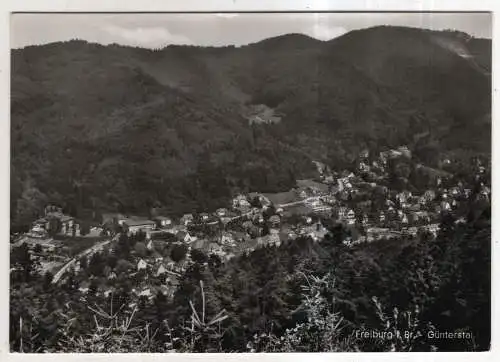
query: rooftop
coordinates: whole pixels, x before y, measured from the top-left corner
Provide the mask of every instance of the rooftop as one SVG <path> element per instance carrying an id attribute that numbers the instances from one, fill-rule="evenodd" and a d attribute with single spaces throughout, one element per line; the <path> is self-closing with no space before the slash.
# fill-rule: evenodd
<path id="1" fill-rule="evenodd" d="M 145 219 L 125 219 L 124 222 L 125 225 L 130 226 L 136 226 L 149 225 L 153 225 L 157 224 L 153 221 Z"/>

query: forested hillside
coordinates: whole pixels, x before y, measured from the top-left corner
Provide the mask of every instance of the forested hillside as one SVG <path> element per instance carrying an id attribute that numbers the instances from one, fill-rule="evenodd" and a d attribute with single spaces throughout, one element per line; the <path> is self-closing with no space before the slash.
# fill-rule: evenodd
<path id="1" fill-rule="evenodd" d="M 322 161 L 332 166 L 349 164 L 363 147 L 375 151 L 406 143 L 429 164 L 437 164 L 441 157 L 462 158 L 477 154 L 490 155 L 491 119 L 491 87 L 490 64 L 491 40 L 465 38 L 461 33 L 428 31 L 407 28 L 379 27 L 352 32 L 326 43 L 295 33 L 240 47 L 212 48 L 173 46 L 157 50 L 90 44 L 80 40 L 12 50 L 12 74 L 11 127 L 12 131 L 11 204 L 13 227 L 29 224 L 46 202 L 57 202 L 76 215 L 85 208 L 145 212 L 153 206 L 165 206 L 174 214 L 224 205 L 232 193 L 239 191 L 275 192 L 289 189 L 297 178 L 306 178 L 314 171 L 312 160 Z M 279 124 L 249 124 L 247 117 L 251 106 L 263 104 L 282 115 Z"/>

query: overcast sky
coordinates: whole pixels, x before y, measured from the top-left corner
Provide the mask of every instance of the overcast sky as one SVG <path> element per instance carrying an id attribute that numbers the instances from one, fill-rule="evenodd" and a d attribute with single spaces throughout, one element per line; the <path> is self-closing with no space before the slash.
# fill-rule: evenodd
<path id="1" fill-rule="evenodd" d="M 271 37 L 289 33 L 302 33 L 323 40 L 328 40 L 352 30 L 380 25 L 394 25 L 416 27 L 439 30 L 444 29 L 454 29 L 466 32 L 476 37 L 491 38 L 492 23 L 490 14 L 477 13 L 314 13 L 236 14 L 224 14 L 14 14 L 11 18 L 11 47 L 16 48 L 65 40 L 80 39 L 103 44 L 116 43 L 120 44 L 154 48 L 174 44 L 189 44 L 211 46 L 247 44 Z"/>

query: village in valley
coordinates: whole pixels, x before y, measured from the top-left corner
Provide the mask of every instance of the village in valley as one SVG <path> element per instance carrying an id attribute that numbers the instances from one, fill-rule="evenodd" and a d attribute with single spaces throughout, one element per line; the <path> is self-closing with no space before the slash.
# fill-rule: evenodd
<path id="1" fill-rule="evenodd" d="M 186 214 L 176 218 L 164 214 L 159 210 L 154 210 L 147 216 L 126 215 L 115 213 L 103 213 L 101 223 L 82 223 L 70 215 L 65 214 L 60 206 L 47 205 L 43 216 L 33 222 L 31 230 L 12 239 L 11 247 L 27 246 L 41 273 L 52 273 L 52 284 L 68 282 L 68 278 L 76 278 L 83 299 L 90 291 L 106 296 L 113 293 L 116 279 L 133 283 L 131 290 L 137 298 L 131 306 L 142 298 L 151 299 L 159 292 L 170 298 L 174 295 L 179 279 L 191 263 L 224 263 L 236 256 L 266 245 L 280 245 L 304 236 L 320 243 L 325 238 L 331 225 L 342 224 L 346 232 L 342 244 L 350 246 L 404 236 L 413 237 L 426 232 L 430 240 L 437 235 L 443 213 L 454 213 L 458 222 L 465 221 L 465 215 L 461 214 L 462 205 L 466 203 L 472 191 L 460 182 L 452 184 L 445 171 L 435 170 L 434 186 L 418 193 L 407 190 L 395 191 L 388 188 L 387 162 L 400 159 L 411 160 L 412 155 L 406 146 L 371 156 L 367 150 L 359 155 L 356 170 L 335 172 L 320 162 L 315 162 L 318 173 L 317 179 L 298 180 L 294 189 L 279 193 L 252 193 L 235 195 L 230 204 L 216 210 Z M 491 190 L 482 183 L 479 195 L 488 202 Z M 476 179 L 480 179 L 486 168 L 478 162 Z"/>

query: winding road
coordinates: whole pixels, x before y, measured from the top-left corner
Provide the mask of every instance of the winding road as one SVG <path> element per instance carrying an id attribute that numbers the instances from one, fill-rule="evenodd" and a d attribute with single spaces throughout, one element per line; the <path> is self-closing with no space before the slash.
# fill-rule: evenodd
<path id="1" fill-rule="evenodd" d="M 53 277 L 52 284 L 56 284 L 69 269 L 70 267 L 74 265 L 76 261 L 82 257 L 98 251 L 113 241 L 117 241 L 120 234 L 118 234 L 109 240 L 102 241 L 83 251 L 68 261 Z"/>

